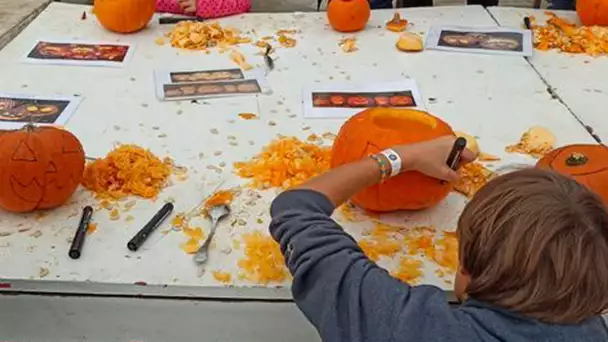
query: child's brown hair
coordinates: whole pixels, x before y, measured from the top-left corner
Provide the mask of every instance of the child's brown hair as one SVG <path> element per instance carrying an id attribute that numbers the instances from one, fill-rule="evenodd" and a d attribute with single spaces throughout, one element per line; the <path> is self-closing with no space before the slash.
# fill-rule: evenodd
<path id="1" fill-rule="evenodd" d="M 462 269 L 471 277 L 465 292 L 470 297 L 550 323 L 572 324 L 601 313 L 608 308 L 608 214 L 604 205 L 597 196 L 574 180 L 552 172 L 530 169 L 526 169 L 498 177 L 481 189 L 466 207 L 458 222 L 459 250 Z"/>

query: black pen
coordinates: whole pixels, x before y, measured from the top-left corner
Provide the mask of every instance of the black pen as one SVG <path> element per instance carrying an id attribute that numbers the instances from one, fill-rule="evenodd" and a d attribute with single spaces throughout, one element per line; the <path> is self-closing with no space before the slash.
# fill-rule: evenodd
<path id="1" fill-rule="evenodd" d="M 68 253 L 70 258 L 77 259 L 81 256 L 81 252 L 90 221 L 92 216 L 93 210 L 91 206 L 85 206 L 83 210 L 80 222 L 77 230 Z"/>
<path id="2" fill-rule="evenodd" d="M 167 218 L 174 208 L 173 203 L 166 203 L 153 217 L 127 244 L 127 248 L 132 251 L 137 251 L 140 247 L 146 240 L 151 233 L 158 228 L 163 221 Z"/>
<path id="3" fill-rule="evenodd" d="M 461 158 L 460 158 L 462 153 L 466 147 L 467 142 L 465 138 L 459 136 L 455 141 L 446 162 L 447 166 L 451 168 L 452 170 L 456 171 Z M 442 185 L 446 183 L 445 181 L 441 181 Z"/>
<path id="4" fill-rule="evenodd" d="M 523 22 L 524 20 L 524 25 L 526 29 L 531 30 L 532 28 L 532 26 L 530 18 L 527 15 L 525 18 L 524 16 Z"/>

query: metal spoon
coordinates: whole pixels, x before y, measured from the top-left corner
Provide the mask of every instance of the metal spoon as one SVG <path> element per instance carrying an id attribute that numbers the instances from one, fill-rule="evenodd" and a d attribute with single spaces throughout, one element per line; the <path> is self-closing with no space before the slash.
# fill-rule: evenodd
<path id="1" fill-rule="evenodd" d="M 208 257 L 208 249 L 211 241 L 214 235 L 219 221 L 230 213 L 230 208 L 226 205 L 220 205 L 210 208 L 208 211 L 211 218 L 211 229 L 209 235 L 197 252 L 194 257 L 195 263 L 200 264 L 204 263 Z"/>

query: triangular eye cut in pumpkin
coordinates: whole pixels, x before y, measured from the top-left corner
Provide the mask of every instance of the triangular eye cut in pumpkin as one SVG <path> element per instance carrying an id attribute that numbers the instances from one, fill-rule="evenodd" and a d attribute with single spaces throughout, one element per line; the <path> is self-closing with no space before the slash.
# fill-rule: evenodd
<path id="1" fill-rule="evenodd" d="M 14 152 L 11 159 L 12 161 L 31 162 L 36 162 L 37 160 L 34 152 L 31 147 L 30 148 L 26 140 L 21 140 L 17 148 Z"/>
<path id="2" fill-rule="evenodd" d="M 51 161 L 47 166 L 46 171 L 47 175 L 49 173 L 55 173 L 57 172 L 57 168 L 54 162 Z"/>

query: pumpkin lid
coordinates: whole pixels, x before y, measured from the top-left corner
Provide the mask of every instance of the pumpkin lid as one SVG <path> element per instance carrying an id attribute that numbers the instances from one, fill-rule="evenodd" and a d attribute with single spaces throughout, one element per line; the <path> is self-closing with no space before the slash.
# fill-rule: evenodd
<path id="1" fill-rule="evenodd" d="M 539 161 L 539 166 L 546 166 L 554 170 L 567 170 L 568 174 L 575 176 L 582 176 L 586 174 L 601 172 L 608 169 L 608 147 L 604 145 L 582 144 L 576 145 L 568 145 L 554 151 L 547 155 Z"/>

